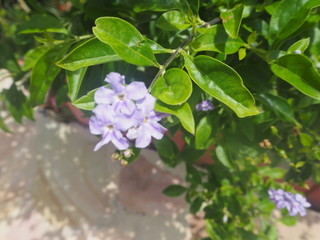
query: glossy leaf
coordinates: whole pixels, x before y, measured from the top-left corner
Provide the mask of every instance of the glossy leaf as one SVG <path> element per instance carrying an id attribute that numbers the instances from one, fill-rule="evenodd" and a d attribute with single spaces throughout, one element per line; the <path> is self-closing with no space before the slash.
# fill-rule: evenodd
<path id="1" fill-rule="evenodd" d="M 194 117 L 193 119 L 192 111 L 188 103 L 184 103 L 181 105 L 171 106 L 173 105 L 168 105 L 160 101 L 157 101 L 155 105 L 155 111 L 171 114 L 176 116 L 180 120 L 182 125 L 186 130 L 192 134 L 194 134 L 195 128 Z"/>
<path id="2" fill-rule="evenodd" d="M 74 71 L 80 68 L 104 63 L 122 60 L 109 45 L 100 41 L 98 38 L 94 38 L 89 40 L 88 40 L 75 48 L 66 56 L 58 62 L 56 64 L 60 67 L 72 71 Z"/>
<path id="3" fill-rule="evenodd" d="M 204 149 L 208 148 L 211 143 L 212 143 L 211 136 L 213 126 L 209 116 L 206 116 L 201 119 L 196 128 L 195 137 L 195 143 L 196 149 Z"/>
<path id="4" fill-rule="evenodd" d="M 200 4 L 199 0 L 174 0 L 174 1 L 176 8 L 188 15 L 190 17 L 194 17 L 192 16 L 198 15 L 198 11 L 199 11 Z"/>
<path id="5" fill-rule="evenodd" d="M 68 93 L 69 97 L 72 102 L 75 101 L 78 95 L 83 79 L 87 69 L 87 67 L 83 67 L 85 68 L 80 68 L 79 70 L 71 72 L 72 71 L 67 71 Z"/>
<path id="6" fill-rule="evenodd" d="M 238 51 L 240 47 L 244 46 L 244 43 L 239 37 L 235 39 L 230 38 L 226 32 L 225 31 L 222 25 L 216 25 L 208 29 L 202 34 L 201 34 L 193 41 L 191 46 L 194 50 L 198 52 L 201 51 L 212 51 L 219 52 L 227 54 L 231 54 L 236 52 Z"/>
<path id="7" fill-rule="evenodd" d="M 299 51 L 299 53 L 303 53 L 307 48 L 310 42 L 310 38 L 306 38 L 302 39 L 298 41 L 291 45 L 287 51 L 289 53 L 294 53 L 295 51 Z"/>
<path id="8" fill-rule="evenodd" d="M 166 196 L 171 197 L 178 197 L 187 191 L 188 190 L 184 187 L 180 185 L 172 184 L 174 185 L 171 185 L 164 189 L 163 192 Z"/>
<path id="9" fill-rule="evenodd" d="M 294 117 L 294 113 L 292 108 L 286 100 L 286 99 L 283 98 L 279 96 L 275 96 L 270 94 L 265 94 L 261 93 L 263 94 L 259 94 L 259 96 L 265 104 L 271 108 L 278 116 L 282 117 L 283 120 L 289 122 L 296 122 L 295 118 Z"/>
<path id="10" fill-rule="evenodd" d="M 34 67 L 32 71 L 30 83 L 30 100 L 32 105 L 35 106 L 43 103 L 47 92 L 49 88 L 61 69 L 54 63 L 63 56 L 68 49 L 70 45 L 68 44 L 66 45 L 62 44 L 54 47 L 42 56 L 37 62 Z"/>
<path id="11" fill-rule="evenodd" d="M 240 117 L 244 117 L 258 114 L 260 111 L 256 108 L 254 99 L 250 93 L 243 84 L 241 77 L 237 73 L 237 72 L 227 65 L 211 57 L 201 55 L 193 58 L 185 53 L 183 53 L 185 64 L 191 78 L 199 87 L 212 96 L 228 106 Z"/>
<path id="12" fill-rule="evenodd" d="M 166 136 L 162 136 L 164 137 L 160 140 L 154 140 L 154 143 L 158 153 L 160 157 L 164 162 L 167 165 L 171 167 L 175 167 L 178 164 L 179 160 L 179 151 L 177 145 L 171 139 Z"/>
<path id="13" fill-rule="evenodd" d="M 302 55 L 296 54 L 290 54 L 280 58 L 274 63 L 271 65 L 271 69 L 275 75 L 292 85 L 297 89 L 303 93 L 309 96 L 320 100 L 320 76 L 318 72 L 314 69 L 313 64 L 308 58 Z"/>
<path id="14" fill-rule="evenodd" d="M 187 73 L 180 69 L 176 68 L 172 68 L 166 71 L 164 75 L 157 79 L 152 88 L 152 95 L 166 104 L 175 105 L 181 104 L 187 101 L 190 96 L 192 92 L 192 83 Z"/>
<path id="15" fill-rule="evenodd" d="M 13 85 L 8 89 L 3 90 L 4 101 L 6 108 L 17 122 L 22 123 L 22 119 L 24 115 L 25 116 L 30 119 L 33 120 L 33 109 L 29 101 L 22 92 L 18 90 L 15 84 L 11 84 Z"/>
<path id="16" fill-rule="evenodd" d="M 31 33 L 50 32 L 63 33 L 67 34 L 68 32 L 64 27 L 60 20 L 52 16 L 46 15 L 41 15 L 37 14 L 32 16 L 29 20 L 18 25 L 18 29 L 19 33 Z"/>
<path id="17" fill-rule="evenodd" d="M 238 5 L 233 8 L 233 9 L 223 12 L 220 13 L 220 17 L 222 20 L 223 25 L 228 35 L 232 38 L 237 38 L 239 29 L 241 24 L 243 11 L 243 5 L 241 4 Z"/>
<path id="18" fill-rule="evenodd" d="M 234 166 L 232 165 L 228 155 L 227 154 L 224 148 L 220 145 L 219 144 L 216 148 L 216 154 L 219 161 L 226 167 L 230 169 L 234 169 Z"/>
<path id="19" fill-rule="evenodd" d="M 95 21 L 96 25 L 93 29 L 95 36 L 101 41 L 110 45 L 121 58 L 130 63 L 141 66 L 159 66 L 150 47 L 147 42 L 138 30 L 133 26 L 127 22 L 121 19 L 113 17 L 103 17 L 99 18 Z"/>
<path id="20" fill-rule="evenodd" d="M 146 40 L 153 52 L 154 53 L 156 54 L 161 53 L 172 53 L 172 50 L 170 49 L 165 48 L 161 46 L 161 45 L 154 41 L 150 39 L 146 39 L 148 38 L 144 39 Z"/>
<path id="21" fill-rule="evenodd" d="M 282 40 L 288 37 L 298 29 L 304 22 L 309 13 L 312 8 L 320 5 L 319 0 L 283 0 L 277 5 L 275 10 L 271 16 L 270 22 L 269 37 L 269 43 L 274 44 L 278 40 Z"/>
<path id="22" fill-rule="evenodd" d="M 24 63 L 21 70 L 26 71 L 32 68 L 36 63 L 39 59 L 41 57 L 49 50 L 54 46 L 50 45 L 43 45 L 45 46 L 40 46 L 32 49 L 27 52 L 24 58 Z"/>
<path id="23" fill-rule="evenodd" d="M 94 100 L 94 95 L 97 90 L 98 89 L 95 89 L 89 92 L 85 95 L 81 97 L 72 103 L 74 106 L 80 109 L 87 110 L 93 110 L 96 104 Z"/>
<path id="24" fill-rule="evenodd" d="M 158 28 L 169 31 L 177 31 L 182 30 L 188 28 L 191 24 L 188 20 L 188 16 L 182 12 L 175 10 L 171 11 L 166 12 L 160 16 L 161 17 L 157 20 L 156 25 Z"/>

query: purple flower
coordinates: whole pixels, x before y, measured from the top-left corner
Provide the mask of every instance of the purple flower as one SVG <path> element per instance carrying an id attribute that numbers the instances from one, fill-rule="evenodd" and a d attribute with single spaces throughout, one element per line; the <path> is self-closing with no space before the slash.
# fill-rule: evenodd
<path id="1" fill-rule="evenodd" d="M 127 115 L 131 115 L 135 110 L 136 106 L 134 102 L 143 99 L 147 94 L 147 88 L 143 82 L 133 82 L 126 86 L 124 84 L 124 77 L 117 73 L 111 72 L 113 73 L 108 74 L 105 81 L 109 82 L 112 89 L 106 87 L 102 87 L 96 91 L 94 99 L 97 104 L 111 104 L 116 112 L 120 112 Z"/>
<path id="2" fill-rule="evenodd" d="M 162 116 L 154 111 L 155 98 L 149 94 L 142 101 L 138 103 L 138 107 L 133 115 L 135 122 L 134 126 L 127 131 L 127 137 L 131 140 L 135 140 L 135 146 L 138 148 L 143 148 L 147 147 L 150 143 L 152 138 L 153 137 L 158 140 L 162 138 L 167 129 L 157 122 L 161 120 Z"/>
<path id="3" fill-rule="evenodd" d="M 304 197 L 300 194 L 295 194 L 288 192 L 285 191 L 281 189 L 276 190 L 272 188 L 271 187 L 268 191 L 269 195 L 271 201 L 273 201 L 278 209 L 286 208 L 288 211 L 290 216 L 294 216 L 298 214 L 298 213 L 302 216 L 306 216 L 306 212 L 305 208 L 307 208 L 311 206 L 311 204 L 307 201 L 305 197 Z"/>
<path id="4" fill-rule="evenodd" d="M 103 86 L 97 90 L 94 96 L 94 99 L 98 106 L 93 111 L 94 115 L 90 119 L 89 125 L 91 134 L 102 135 L 102 139 L 96 146 L 94 150 L 96 151 L 111 141 L 119 150 L 124 150 L 134 143 L 136 147 L 142 148 L 147 147 L 150 143 L 153 136 L 156 139 L 161 139 L 166 131 L 164 127 L 158 123 L 167 114 L 161 114 L 154 111 L 155 98 L 149 94 L 145 85 L 143 82 L 133 82 L 126 86 L 125 83 L 125 77 L 116 72 L 112 72 L 106 76 L 105 81 L 109 83 L 110 87 Z"/>
<path id="5" fill-rule="evenodd" d="M 214 108 L 214 107 L 212 103 L 209 99 L 207 99 L 196 105 L 196 111 L 206 111 L 213 110 Z"/>
<path id="6" fill-rule="evenodd" d="M 99 104 L 93 111 L 95 115 L 90 118 L 89 124 L 90 132 L 95 135 L 102 135 L 102 140 L 95 146 L 94 151 L 99 150 L 103 145 L 107 144 L 111 141 L 119 150 L 126 150 L 129 146 L 129 141 L 122 134 L 121 130 L 126 130 L 130 127 L 130 122 L 126 121 L 122 116 L 118 115 L 110 105 Z"/>

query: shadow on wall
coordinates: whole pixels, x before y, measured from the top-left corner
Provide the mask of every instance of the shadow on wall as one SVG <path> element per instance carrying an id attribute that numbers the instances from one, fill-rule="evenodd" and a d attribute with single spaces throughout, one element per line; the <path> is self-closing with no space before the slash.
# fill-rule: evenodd
<path id="1" fill-rule="evenodd" d="M 25 126 L 15 125 L 13 135 L 0 133 L 0 208 L 0 240 L 16 239 L 15 240 L 75 239 L 132 240 L 155 240 L 190 239 L 183 198 L 177 199 L 167 198 L 160 193 L 166 186 L 180 181 L 176 174 L 165 170 L 157 160 L 158 156 L 154 153 L 149 151 L 143 151 L 144 157 L 128 167 L 123 169 L 118 164 L 111 161 L 110 157 L 114 150 L 110 145 L 95 153 L 93 149 L 98 140 L 95 136 L 90 135 L 88 130 L 76 124 L 69 124 L 58 123 L 42 114 L 36 113 L 36 122 L 28 122 Z"/>

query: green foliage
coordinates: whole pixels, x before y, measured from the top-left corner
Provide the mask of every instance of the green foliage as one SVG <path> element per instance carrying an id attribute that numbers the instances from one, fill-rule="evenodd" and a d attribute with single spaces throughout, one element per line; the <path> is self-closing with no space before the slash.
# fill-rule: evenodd
<path id="1" fill-rule="evenodd" d="M 176 68 L 172 68 L 165 72 L 163 76 L 158 78 L 154 84 L 152 88 L 152 95 L 163 102 L 172 105 L 178 105 L 183 103 L 187 101 L 190 96 L 192 92 L 192 84 L 190 79 L 187 73 L 180 69 Z"/>
<path id="2" fill-rule="evenodd" d="M 279 219 L 272 218 L 274 204 L 268 200 L 268 191 L 270 187 L 294 191 L 291 183 L 302 184 L 308 178 L 320 183 L 320 126 L 319 122 L 320 86 L 320 17 L 319 0 L 266 0 L 262 1 L 164 0 L 72 1 L 73 5 L 69 10 L 63 11 L 57 8 L 61 1 L 25 1 L 30 11 L 24 9 L 15 1 L 3 1 L 0 10 L 0 67 L 8 70 L 14 79 L 13 86 L 0 92 L 0 110 L 6 114 L 0 116 L 0 129 L 10 132 L 5 119 L 8 114 L 21 124 L 24 117 L 33 119 L 33 107 L 46 103 L 53 98 L 59 103 L 70 100 L 73 105 L 87 113 L 95 108 L 94 95 L 98 87 L 104 84 L 103 80 L 109 72 L 118 72 L 126 76 L 127 83 L 143 80 L 156 100 L 155 110 L 172 115 L 162 121 L 169 133 L 162 139 L 154 141 L 154 147 L 166 165 L 172 167 L 182 164 L 186 167 L 185 185 L 171 185 L 164 190 L 164 194 L 170 197 L 185 196 L 192 214 L 200 210 L 205 212 L 206 227 L 210 239 L 238 240 L 259 239 L 277 240 L 275 225 L 277 221 L 292 226 L 297 220 L 283 210 Z M 215 110 L 206 111 L 196 111 L 196 105 L 207 99 L 212 101 Z M 172 138 L 177 132 L 185 143 L 183 148 Z M 129 164 L 139 156 L 139 149 L 133 148 L 134 155 L 127 159 Z"/>
<path id="3" fill-rule="evenodd" d="M 93 32 L 97 38 L 101 41 L 110 45 L 116 52 L 121 58 L 130 63 L 141 66 L 156 66 L 158 65 L 151 48 L 148 43 L 137 29 L 133 26 L 127 22 L 121 19 L 117 18 L 107 17 L 96 19 L 96 27 L 93 28 Z"/>

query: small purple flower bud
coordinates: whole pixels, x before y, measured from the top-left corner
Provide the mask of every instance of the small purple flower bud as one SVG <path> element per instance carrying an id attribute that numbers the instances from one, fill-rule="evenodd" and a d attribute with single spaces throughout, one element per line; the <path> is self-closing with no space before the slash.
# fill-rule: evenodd
<path id="1" fill-rule="evenodd" d="M 295 194 L 288 192 L 285 191 L 281 189 L 276 190 L 272 188 L 271 187 L 268 191 L 269 195 L 271 201 L 275 203 L 276 207 L 279 209 L 286 208 L 288 211 L 290 216 L 294 216 L 298 214 L 298 213 L 302 216 L 306 216 L 306 212 L 305 208 L 307 208 L 311 206 L 311 204 L 307 201 L 305 197 L 304 197 L 300 194 Z"/>
<path id="2" fill-rule="evenodd" d="M 301 50 L 295 50 L 294 53 L 299 54 L 303 53 L 302 52 Z"/>
<path id="3" fill-rule="evenodd" d="M 197 110 L 195 111 L 206 111 L 213 110 L 214 108 L 213 104 L 212 103 L 209 99 L 202 101 L 201 103 L 197 104 L 195 109 Z"/>

